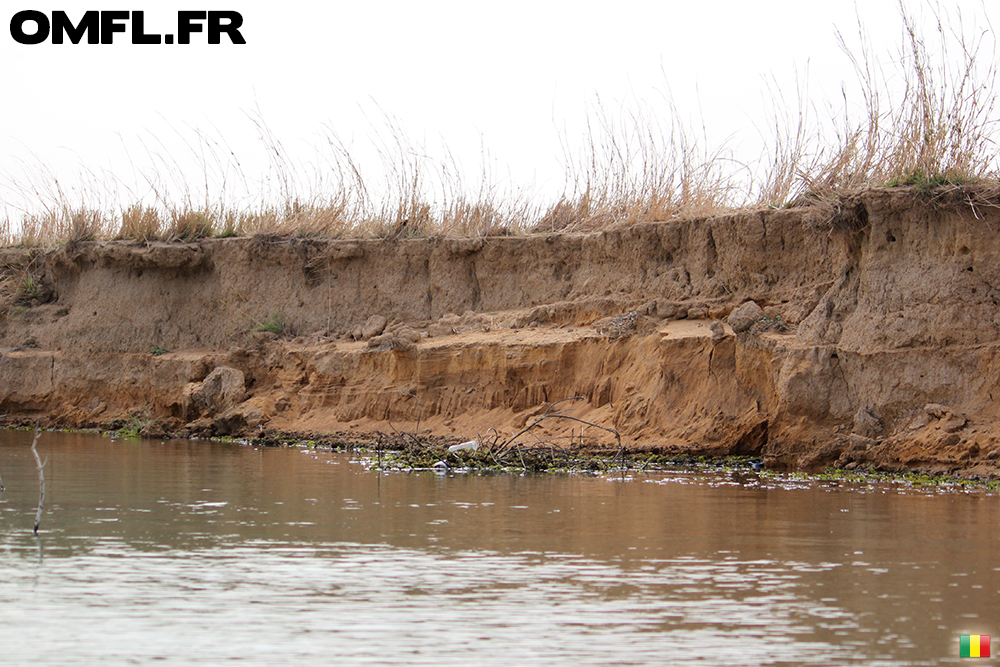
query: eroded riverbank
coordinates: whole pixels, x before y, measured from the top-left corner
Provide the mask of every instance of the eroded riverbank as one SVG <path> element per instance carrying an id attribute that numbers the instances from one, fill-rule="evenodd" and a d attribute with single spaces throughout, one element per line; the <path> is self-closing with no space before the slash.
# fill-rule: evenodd
<path id="1" fill-rule="evenodd" d="M 174 243 L 79 242 L 55 251 L 0 250 L 4 277 L 18 288 L 0 325 L 0 408 L 9 422 L 112 429 L 130 425 L 150 436 L 243 436 L 263 432 L 408 433 L 467 441 L 512 436 L 559 404 L 560 419 L 546 419 L 529 436 L 548 446 L 616 450 L 615 432 L 626 450 L 667 455 L 758 456 L 769 467 L 804 470 L 874 468 L 995 477 L 1000 469 L 1000 422 L 994 397 L 1000 390 L 1000 263 L 1000 215 L 969 192 L 952 189 L 935 198 L 903 187 L 864 193 L 834 204 L 639 225 L 600 233 L 466 239 L 327 240 L 265 237 Z M 732 314 L 750 300 L 761 306 L 748 321 Z"/>

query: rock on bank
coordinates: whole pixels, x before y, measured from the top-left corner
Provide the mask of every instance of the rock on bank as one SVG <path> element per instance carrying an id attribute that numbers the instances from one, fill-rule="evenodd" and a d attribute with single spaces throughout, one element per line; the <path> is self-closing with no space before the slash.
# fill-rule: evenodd
<path id="1" fill-rule="evenodd" d="M 952 189 L 930 196 L 901 187 L 861 193 L 832 204 L 637 225 L 600 233 L 454 239 L 329 240 L 274 237 L 210 239 L 187 243 L 79 242 L 51 251 L 15 248 L 0 250 L 0 410 L 11 420 L 35 418 L 66 426 L 104 426 L 134 418 L 150 433 L 229 434 L 258 430 L 359 430 L 424 429 L 468 439 L 493 428 L 507 433 L 566 397 L 568 414 L 618 430 L 630 448 L 699 454 L 752 453 L 779 467 L 876 466 L 994 476 L 1000 457 L 998 409 L 1000 375 L 1000 214 L 983 192 Z M 549 425 L 549 437 L 593 437 L 578 421 Z"/>

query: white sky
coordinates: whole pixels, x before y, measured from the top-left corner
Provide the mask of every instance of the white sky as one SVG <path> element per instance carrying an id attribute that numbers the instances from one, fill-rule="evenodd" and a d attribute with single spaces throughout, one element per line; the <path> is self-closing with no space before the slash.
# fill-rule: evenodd
<path id="1" fill-rule="evenodd" d="M 232 149 L 250 182 L 266 173 L 268 153 L 252 118 L 258 113 L 292 159 L 316 174 L 316 149 L 324 150 L 327 127 L 353 148 L 363 170 L 380 168 L 368 152 L 376 129 L 385 134 L 387 116 L 437 157 L 442 139 L 475 180 L 482 168 L 484 146 L 494 172 L 549 197 L 560 192 L 565 174 L 563 139 L 576 151 L 597 98 L 612 115 L 645 105 L 668 124 L 667 89 L 686 124 L 707 127 L 711 143 L 726 140 L 748 160 L 755 157 L 775 87 L 791 102 L 797 99 L 796 85 L 807 85 L 812 103 L 841 107 L 841 84 L 856 85 L 850 62 L 837 46 L 835 28 L 856 39 L 858 11 L 879 57 L 889 59 L 903 44 L 897 0 L 864 0 L 858 10 L 851 1 L 730 0 L 696 3 L 685 0 L 595 2 L 583 0 L 479 1 L 272 2 L 231 0 L 204 8 L 237 10 L 243 14 L 246 46 L 204 44 L 197 34 L 192 45 L 133 45 L 120 33 L 114 45 L 18 45 L 6 29 L 0 38 L 5 93 L 0 126 L 0 201 L 16 209 L 23 194 L 56 176 L 71 191 L 78 173 L 111 174 L 137 192 L 143 189 L 141 173 L 180 169 L 195 188 L 203 175 L 188 145 L 201 150 L 197 132 Z M 75 18 L 87 9 L 145 10 L 148 32 L 171 32 L 177 9 L 194 9 L 203 3 L 162 1 L 29 3 L 6 3 L 4 26 L 16 10 L 61 8 Z M 960 5 L 967 16 L 983 9 L 980 1 L 941 5 L 950 12 Z M 930 19 L 932 14 L 920 4 L 909 2 L 917 18 Z"/>

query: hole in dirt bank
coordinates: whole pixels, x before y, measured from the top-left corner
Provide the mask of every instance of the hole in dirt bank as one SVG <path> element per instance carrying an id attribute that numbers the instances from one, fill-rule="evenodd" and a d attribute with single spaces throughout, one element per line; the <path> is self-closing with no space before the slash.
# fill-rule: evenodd
<path id="1" fill-rule="evenodd" d="M 967 246 L 962 246 L 959 251 L 960 254 L 965 255 L 969 254 L 970 250 Z"/>
<path id="2" fill-rule="evenodd" d="M 714 277 L 715 271 L 714 271 L 718 256 L 717 249 L 713 234 L 711 228 L 707 232 L 707 245 L 706 252 L 707 258 L 706 274 L 709 278 Z"/>
<path id="3" fill-rule="evenodd" d="M 855 234 L 861 232 L 867 229 L 869 225 L 869 215 L 866 206 L 860 202 L 851 203 L 845 201 L 830 220 L 831 228 Z"/>
<path id="4" fill-rule="evenodd" d="M 762 421 L 743 434 L 735 444 L 732 449 L 732 454 L 737 455 L 757 455 L 761 453 L 768 440 L 768 421 Z"/>
<path id="5" fill-rule="evenodd" d="M 891 243 L 896 241 L 896 237 L 893 235 L 891 231 L 887 231 L 886 234 L 886 238 L 887 242 Z"/>

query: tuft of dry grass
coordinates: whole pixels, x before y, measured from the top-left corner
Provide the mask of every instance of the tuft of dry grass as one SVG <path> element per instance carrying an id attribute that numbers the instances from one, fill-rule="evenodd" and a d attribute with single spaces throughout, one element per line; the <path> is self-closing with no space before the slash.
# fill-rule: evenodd
<path id="1" fill-rule="evenodd" d="M 133 204 L 123 211 L 121 217 L 121 223 L 115 238 L 120 239 L 131 239 L 143 242 L 148 242 L 162 238 L 163 230 L 163 222 L 158 210 L 150 206 L 144 206 L 137 204 Z"/>
<path id="2" fill-rule="evenodd" d="M 171 212 L 170 223 L 166 235 L 166 240 L 191 241 L 214 236 L 215 230 L 215 212 L 208 210 L 179 209 Z"/>

